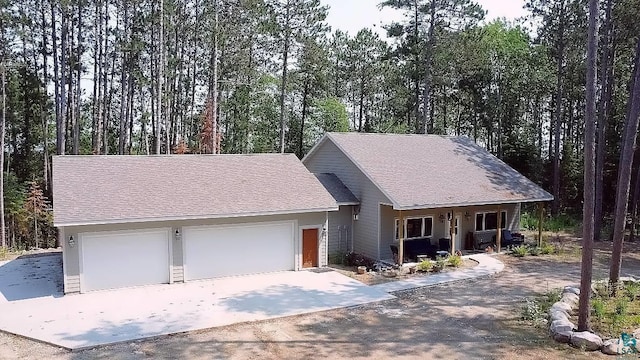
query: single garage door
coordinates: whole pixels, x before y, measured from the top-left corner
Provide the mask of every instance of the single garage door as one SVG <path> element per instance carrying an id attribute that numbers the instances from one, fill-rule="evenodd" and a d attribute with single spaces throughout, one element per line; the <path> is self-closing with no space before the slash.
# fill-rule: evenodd
<path id="1" fill-rule="evenodd" d="M 294 230 L 293 223 L 272 223 L 270 224 L 247 224 L 235 226 L 205 227 L 187 227 L 183 229 L 185 272 L 185 280 L 191 280 L 289 270 L 294 270 L 295 257 L 294 252 Z"/>
<path id="2" fill-rule="evenodd" d="M 80 248 L 82 260 L 81 277 L 81 292 L 153 284 L 169 283 L 169 272 L 170 268 L 169 255 L 169 230 L 165 229 L 130 232 L 88 233 L 80 235 Z"/>

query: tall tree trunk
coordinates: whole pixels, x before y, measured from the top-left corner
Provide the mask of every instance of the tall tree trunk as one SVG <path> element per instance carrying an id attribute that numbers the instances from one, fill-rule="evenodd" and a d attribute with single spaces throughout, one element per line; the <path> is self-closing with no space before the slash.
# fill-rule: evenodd
<path id="1" fill-rule="evenodd" d="M 67 54 L 68 46 L 67 42 L 68 32 L 68 22 L 67 5 L 60 3 L 61 11 L 61 45 L 60 68 L 60 77 L 59 81 L 60 95 L 60 117 L 58 120 L 56 129 L 57 133 L 57 153 L 60 155 L 64 155 L 66 150 L 66 145 L 67 101 L 65 87 L 67 83 Z"/>
<path id="2" fill-rule="evenodd" d="M 639 38 L 636 50 L 634 69 L 630 90 L 628 112 L 625 126 L 621 157 L 619 163 L 618 184 L 616 192 L 616 197 L 614 217 L 613 240 L 613 246 L 610 273 L 610 283 L 617 283 L 619 279 L 621 267 L 621 260 L 626 222 L 629 191 L 633 161 L 634 154 L 636 147 L 636 138 L 640 116 L 640 40 Z"/>
<path id="3" fill-rule="evenodd" d="M 285 18 L 284 43 L 282 55 L 283 56 L 282 71 L 282 75 L 280 93 L 280 138 L 279 145 L 281 154 L 285 152 L 285 129 L 286 125 L 285 108 L 286 90 L 287 82 L 289 49 L 291 40 L 290 17 L 290 6 L 289 0 L 286 1 Z"/>
<path id="4" fill-rule="evenodd" d="M 584 185 L 583 224 L 581 275 L 579 306 L 578 331 L 585 331 L 589 330 L 591 288 L 593 265 L 594 208 L 595 176 L 595 134 L 596 100 L 595 96 L 596 88 L 596 70 L 597 36 L 598 0 L 589 0 L 589 23 L 587 51 L 585 122 Z"/>
<path id="5" fill-rule="evenodd" d="M 5 222 L 4 190 L 4 159 L 5 137 L 6 115 L 6 69 L 4 52 L 0 56 L 0 66 L 2 67 L 0 70 L 1 79 L 0 79 L 2 94 L 2 119 L 0 123 L 0 247 L 5 248 L 7 247 Z M 0 33 L 2 43 L 4 43 L 4 31 L 0 31 L 3 33 Z"/>
<path id="6" fill-rule="evenodd" d="M 99 142 L 100 136 L 98 132 L 99 122 L 99 115 L 100 111 L 98 103 L 99 101 L 99 96 L 98 92 L 100 88 L 100 83 L 101 78 L 100 73 L 102 71 L 101 66 L 99 69 L 99 63 L 101 62 L 102 30 L 102 6 L 101 1 L 97 1 L 93 4 L 95 5 L 94 22 L 94 28 L 96 32 L 94 36 L 93 57 L 93 82 L 92 105 L 92 154 L 99 154 Z"/>
<path id="7" fill-rule="evenodd" d="M 433 132 L 433 114 L 431 94 L 431 67 L 432 53 L 435 47 L 435 34 L 434 36 L 436 21 L 436 0 L 431 0 L 430 5 L 430 22 L 427 37 L 424 62 L 425 64 L 425 68 L 423 96 L 423 113 L 422 119 L 418 133 L 422 134 L 431 133 Z"/>
<path id="8" fill-rule="evenodd" d="M 44 0 L 40 0 L 41 33 L 41 41 L 42 39 L 41 53 L 43 64 L 43 81 L 45 96 L 41 98 L 40 105 L 41 121 L 43 133 L 43 164 L 44 168 L 43 171 L 45 190 L 50 196 L 50 188 L 49 183 L 51 171 L 49 161 L 49 145 L 48 141 L 49 139 L 48 120 L 46 108 L 46 105 L 48 97 L 48 93 L 47 89 L 49 81 L 48 64 L 46 22 Z M 4 149 L 4 145 L 0 148 Z"/>
<path id="9" fill-rule="evenodd" d="M 302 109 L 300 129 L 298 143 L 298 158 L 302 159 L 304 152 L 304 132 L 306 117 L 308 109 L 308 105 L 307 105 L 309 93 L 309 81 L 308 77 L 312 75 L 307 75 L 304 85 L 302 103 Z"/>
<path id="10" fill-rule="evenodd" d="M 158 40 L 159 48 L 159 59 L 157 69 L 158 78 L 157 85 L 158 83 L 157 100 L 157 110 L 156 117 L 157 115 L 156 130 L 156 154 L 161 154 L 161 143 L 162 139 L 161 132 L 162 115 L 163 99 L 164 54 L 164 0 L 160 0 L 159 34 Z"/>
<path id="11" fill-rule="evenodd" d="M 564 30 L 565 5 L 564 0 L 561 0 L 559 16 L 559 23 L 557 48 L 558 52 L 557 57 L 557 65 L 556 67 L 557 77 L 555 105 L 554 121 L 554 133 L 553 137 L 554 143 L 553 170 L 553 185 L 554 199 L 552 205 L 552 214 L 557 216 L 560 206 L 560 137 L 562 121 L 563 82 L 562 79 L 563 73 L 564 51 L 565 46 L 564 41 Z"/>
<path id="12" fill-rule="evenodd" d="M 613 78 L 613 67 L 614 52 L 612 49 L 612 24 L 611 17 L 613 0 L 607 0 L 603 30 L 603 44 L 600 73 L 602 94 L 599 102 L 598 116 L 596 166 L 596 172 L 595 203 L 594 228 L 595 241 L 601 241 L 601 231 L 603 219 L 603 187 L 604 165 L 606 146 L 606 135 L 607 125 L 612 96 L 611 97 Z"/>
<path id="13" fill-rule="evenodd" d="M 74 114 L 75 112 L 72 134 L 73 132 L 73 154 L 78 155 L 80 151 L 80 132 L 81 110 L 81 79 L 82 65 L 81 61 L 82 57 L 83 42 L 83 38 L 82 34 L 83 30 L 82 23 L 82 2 L 77 2 L 78 10 L 77 14 L 78 18 L 77 29 L 77 49 L 75 65 L 76 69 L 76 84 L 75 105 Z"/>

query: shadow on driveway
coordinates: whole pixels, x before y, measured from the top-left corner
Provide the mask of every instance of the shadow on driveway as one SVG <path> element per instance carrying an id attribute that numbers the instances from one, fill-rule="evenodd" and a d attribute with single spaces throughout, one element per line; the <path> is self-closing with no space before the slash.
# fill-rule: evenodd
<path id="1" fill-rule="evenodd" d="M 13 260 L 0 262 L 0 303 L 5 301 L 9 302 L 49 296 L 58 297 L 63 296 L 62 289 L 63 280 L 62 265 L 62 253 L 51 253 L 27 255 L 22 256 Z"/>

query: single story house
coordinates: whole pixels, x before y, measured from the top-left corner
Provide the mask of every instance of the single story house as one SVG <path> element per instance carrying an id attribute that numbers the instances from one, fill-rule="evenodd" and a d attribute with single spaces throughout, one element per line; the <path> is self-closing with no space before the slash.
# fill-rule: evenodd
<path id="1" fill-rule="evenodd" d="M 170 283 L 237 275 L 325 266 L 327 262 L 326 231 L 329 211 L 338 210 L 336 201 L 293 154 L 257 154 L 251 155 L 62 156 L 54 156 L 53 164 L 54 225 L 58 227 L 63 253 L 64 293 L 71 293 L 152 284 Z"/>
<path id="2" fill-rule="evenodd" d="M 553 196 L 475 143 L 470 138 L 427 135 L 371 134 L 359 133 L 328 133 L 314 146 L 302 161 L 309 170 L 318 176 L 328 189 L 341 189 L 345 201 L 339 202 L 339 211 L 329 213 L 329 254 L 352 251 L 380 260 L 393 260 L 392 245 L 399 249 L 399 260 L 403 261 L 402 250 L 404 243 L 413 239 L 429 242 L 431 246 L 437 246 L 447 238 L 449 251 L 474 247 L 479 242 L 490 242 L 495 235 L 499 246 L 501 233 L 497 228 L 519 230 L 520 207 L 523 202 L 551 202 Z"/>

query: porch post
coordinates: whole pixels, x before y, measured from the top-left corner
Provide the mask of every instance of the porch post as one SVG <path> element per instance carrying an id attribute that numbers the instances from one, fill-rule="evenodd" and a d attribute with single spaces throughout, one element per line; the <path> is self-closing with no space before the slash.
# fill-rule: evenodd
<path id="1" fill-rule="evenodd" d="M 538 222 L 538 246 L 540 247 L 542 244 L 542 228 L 543 222 L 544 206 L 543 202 L 539 202 L 538 205 L 538 211 L 539 215 Z"/>
<path id="2" fill-rule="evenodd" d="M 449 232 L 451 244 L 451 255 L 455 254 L 455 237 L 454 239 L 455 233 L 455 215 L 452 208 L 451 212 L 451 216 Z"/>
<path id="3" fill-rule="evenodd" d="M 496 252 L 500 253 L 501 247 L 502 224 L 501 217 L 501 206 L 498 206 L 497 215 L 497 219 L 496 248 L 497 246 Z"/>
<path id="4" fill-rule="evenodd" d="M 399 210 L 398 215 L 398 238 L 399 242 L 398 247 L 398 264 L 401 265 L 403 264 L 403 259 L 404 253 L 403 249 L 404 235 L 404 221 L 402 215 L 402 210 Z"/>

